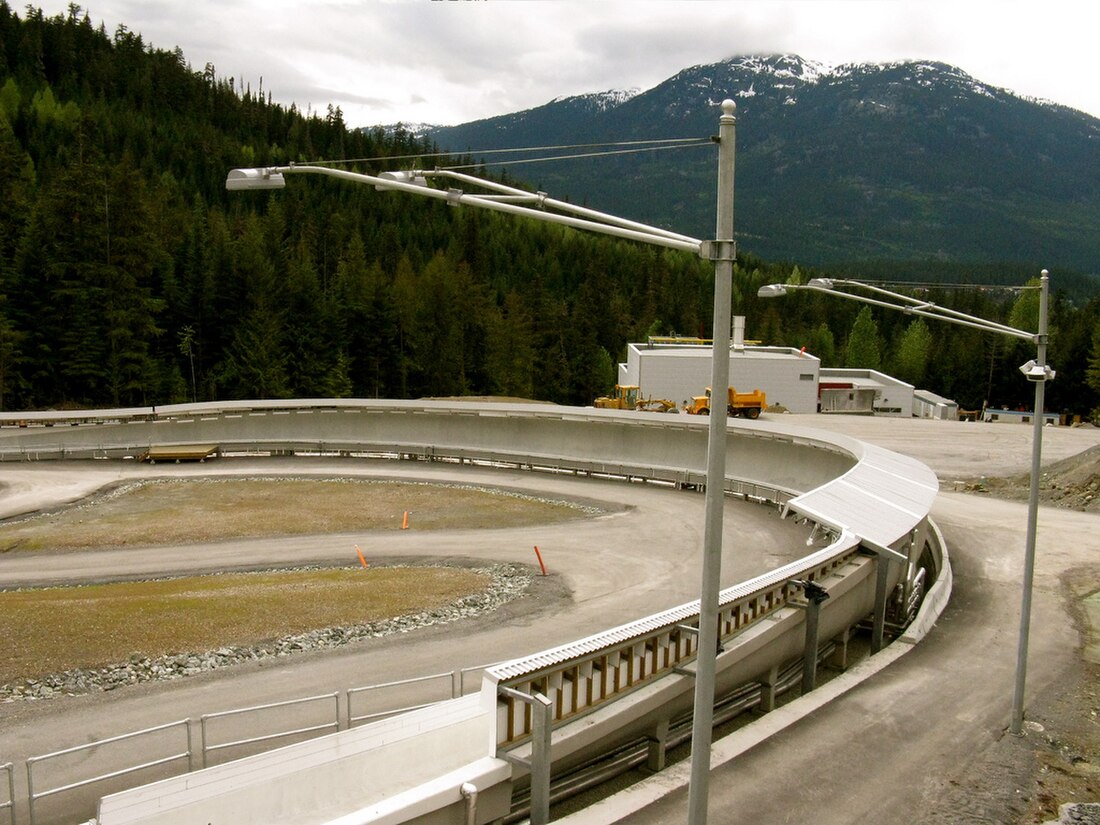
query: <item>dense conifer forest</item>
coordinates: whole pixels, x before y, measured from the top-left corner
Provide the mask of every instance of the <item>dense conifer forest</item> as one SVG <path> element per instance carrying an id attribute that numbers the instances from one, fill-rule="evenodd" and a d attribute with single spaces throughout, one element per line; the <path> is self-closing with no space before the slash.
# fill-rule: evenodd
<path id="1" fill-rule="evenodd" d="M 108 33 L 77 6 L 53 18 L 29 7 L 22 16 L 0 0 L 0 409 L 139 405 L 236 398 L 500 395 L 583 405 L 610 388 L 627 343 L 658 334 L 709 335 L 713 269 L 696 257 L 519 219 L 303 175 L 278 192 L 226 193 L 223 182 L 229 168 L 328 159 L 365 159 L 352 168 L 370 172 L 398 168 L 435 149 L 403 132 L 349 130 L 338 107 L 319 114 L 274 104 L 259 79 L 224 78 L 211 64 L 195 71 L 181 52 L 160 49 L 124 27 Z M 1029 404 L 1030 388 L 1014 368 L 1034 354 L 1023 344 L 804 293 L 768 303 L 755 297 L 759 284 L 821 275 L 742 256 L 735 269 L 734 310 L 746 316 L 749 339 L 806 348 L 828 365 L 877 367 L 959 401 L 963 407 Z M 1048 394 L 1048 409 L 1086 414 L 1100 405 L 1100 301 L 1073 302 L 1055 291 L 1050 359 L 1059 373 Z M 933 288 L 928 297 L 959 310 L 1034 329 L 1036 292 Z M 453 161 L 432 155 L 416 162 L 429 167 Z"/>

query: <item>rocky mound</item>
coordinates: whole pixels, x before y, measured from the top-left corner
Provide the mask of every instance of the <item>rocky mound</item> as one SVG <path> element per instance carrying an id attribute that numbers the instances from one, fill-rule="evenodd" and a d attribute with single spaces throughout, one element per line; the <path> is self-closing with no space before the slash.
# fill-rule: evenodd
<path id="1" fill-rule="evenodd" d="M 1100 444 L 1079 454 L 1048 465 L 1042 469 L 1040 480 L 1040 503 L 1082 511 L 1100 511 Z M 957 488 L 972 492 L 985 493 L 1012 500 L 1028 500 L 1030 480 L 1028 473 L 1005 478 L 984 478 L 970 479 L 959 484 Z"/>

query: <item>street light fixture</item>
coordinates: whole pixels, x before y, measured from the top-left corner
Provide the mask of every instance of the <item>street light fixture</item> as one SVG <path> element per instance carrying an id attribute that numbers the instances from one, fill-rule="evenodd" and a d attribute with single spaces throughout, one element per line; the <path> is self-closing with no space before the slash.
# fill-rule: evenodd
<path id="1" fill-rule="evenodd" d="M 417 170 L 369 175 L 323 166 L 305 165 L 230 170 L 225 185 L 230 191 L 279 189 L 285 187 L 285 174 L 316 174 L 374 186 L 378 190 L 396 190 L 446 201 L 453 206 L 469 205 L 659 246 L 693 252 L 715 264 L 711 387 L 729 386 L 729 352 L 733 265 L 737 254 L 733 233 L 736 104 L 729 99 L 722 101 L 718 136 L 713 139 L 718 145 L 716 240 L 705 241 L 549 198 L 545 193 L 526 191 L 449 170 Z M 691 777 L 689 791 L 689 825 L 705 825 L 707 816 L 718 633 L 726 456 L 726 411 L 721 404 L 709 418 L 698 649 L 696 660 Z M 473 185 L 489 193 L 472 193 L 456 188 L 438 189 L 429 185 L 431 177 Z M 543 810 L 538 817 L 544 822 L 549 813 Z"/>
<path id="2" fill-rule="evenodd" d="M 933 319 L 961 325 L 1034 343 L 1037 349 L 1036 357 L 1020 367 L 1021 373 L 1036 386 L 1032 418 L 1033 431 L 1024 568 L 1014 692 L 1009 731 L 1015 735 L 1021 734 L 1024 714 L 1024 701 L 1035 557 L 1045 389 L 1046 382 L 1055 378 L 1056 373 L 1047 363 L 1049 273 L 1044 268 L 1041 272 L 1038 331 L 1034 333 L 966 314 L 858 281 L 822 278 L 816 278 L 803 285 L 785 284 L 771 284 L 760 287 L 757 294 L 761 298 L 779 297 L 796 290 L 822 292 L 839 297 Z M 861 289 L 892 300 L 873 298 L 846 291 L 837 287 Z"/>

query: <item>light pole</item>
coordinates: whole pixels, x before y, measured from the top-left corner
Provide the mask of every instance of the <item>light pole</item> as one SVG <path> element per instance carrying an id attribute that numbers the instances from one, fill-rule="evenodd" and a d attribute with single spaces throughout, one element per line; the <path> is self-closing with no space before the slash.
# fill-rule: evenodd
<path id="1" fill-rule="evenodd" d="M 794 290 L 816 291 L 911 314 L 974 328 L 1031 342 L 1036 345 L 1036 357 L 1019 368 L 1025 377 L 1035 385 L 1032 420 L 1033 430 L 1025 551 L 1015 683 L 1009 731 L 1018 736 L 1022 731 L 1036 542 L 1045 388 L 1045 382 L 1054 379 L 1056 372 L 1047 365 L 1049 272 L 1043 269 L 1040 278 L 1040 299 L 1038 331 L 1033 333 L 938 306 L 932 302 L 917 299 L 857 281 L 821 278 L 813 279 L 804 285 L 773 284 L 762 286 L 758 291 L 758 297 L 778 297 Z M 861 289 L 890 300 L 854 294 L 837 287 Z"/>
<path id="2" fill-rule="evenodd" d="M 715 241 L 704 241 L 552 199 L 544 193 L 533 193 L 449 170 L 419 170 L 408 172 L 384 172 L 374 176 L 321 166 L 298 165 L 230 170 L 225 185 L 229 191 L 281 189 L 285 186 L 285 174 L 316 174 L 374 186 L 378 190 L 403 191 L 459 205 L 470 205 L 660 246 L 693 252 L 715 264 L 711 387 L 728 387 L 732 273 L 737 250 L 733 237 L 736 103 L 728 99 L 722 102 L 718 136 L 713 139 L 719 146 L 716 233 Z M 722 404 L 709 415 L 699 627 L 695 682 L 691 779 L 689 793 L 689 825 L 706 825 L 718 634 L 718 609 L 721 573 L 726 454 L 726 410 Z M 469 193 L 457 188 L 435 189 L 428 184 L 429 177 L 465 183 L 488 190 L 488 194 Z"/>

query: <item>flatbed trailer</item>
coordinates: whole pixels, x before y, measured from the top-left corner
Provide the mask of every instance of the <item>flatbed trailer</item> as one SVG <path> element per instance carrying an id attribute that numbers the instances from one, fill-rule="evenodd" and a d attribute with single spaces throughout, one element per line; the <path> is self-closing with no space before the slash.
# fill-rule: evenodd
<path id="1" fill-rule="evenodd" d="M 150 446 L 140 457 L 140 461 L 154 464 L 159 461 L 173 461 L 177 463 L 184 461 L 195 461 L 202 462 L 209 458 L 217 456 L 220 452 L 220 445 L 214 444 L 196 445 Z"/>

